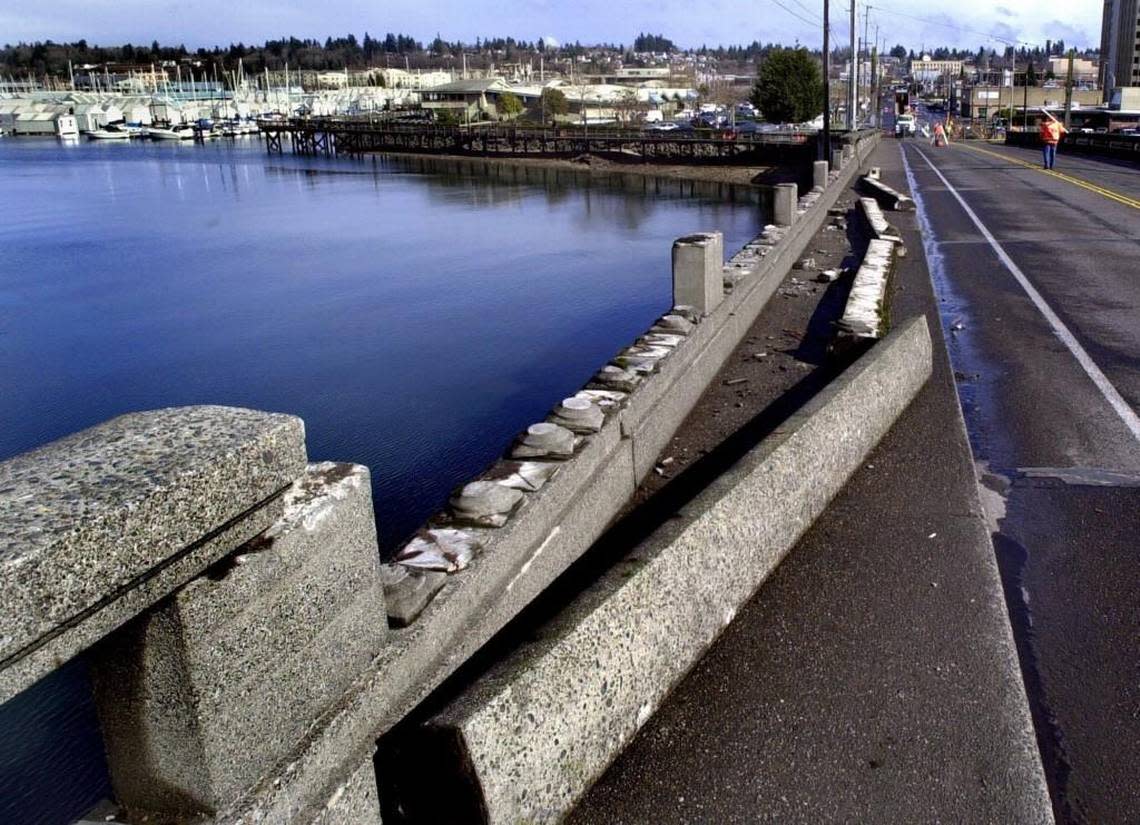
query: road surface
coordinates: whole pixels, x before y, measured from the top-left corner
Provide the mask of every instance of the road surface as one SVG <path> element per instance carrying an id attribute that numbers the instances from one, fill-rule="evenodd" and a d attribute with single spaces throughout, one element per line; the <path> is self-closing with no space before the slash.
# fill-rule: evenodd
<path id="1" fill-rule="evenodd" d="M 1140 170 L 1133 166 L 1061 154 L 1053 174 L 1041 169 L 1038 151 L 971 142 L 937 150 L 922 140 L 900 140 L 907 179 L 890 181 L 914 189 L 928 258 L 939 296 L 973 451 L 977 461 L 1038 734 L 1058 822 L 1140 822 L 1140 417 Z"/>

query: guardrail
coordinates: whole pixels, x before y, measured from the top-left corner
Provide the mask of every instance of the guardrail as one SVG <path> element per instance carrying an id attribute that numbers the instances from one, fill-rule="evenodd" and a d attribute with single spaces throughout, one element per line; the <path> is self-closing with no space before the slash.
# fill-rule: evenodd
<path id="1" fill-rule="evenodd" d="M 1140 161 L 1140 135 L 1089 133 L 1071 131 L 1064 136 L 1060 145 L 1063 151 L 1074 153 L 1136 161 Z M 1034 132 L 1022 132 L 1012 131 L 1006 134 L 1006 144 L 1016 146 L 1041 147 L 1040 137 Z"/>

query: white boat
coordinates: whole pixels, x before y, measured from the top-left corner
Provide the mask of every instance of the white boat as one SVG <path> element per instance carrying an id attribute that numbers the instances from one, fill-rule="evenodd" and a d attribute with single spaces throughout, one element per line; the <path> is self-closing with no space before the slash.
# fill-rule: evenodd
<path id="1" fill-rule="evenodd" d="M 98 129 L 89 131 L 85 133 L 88 138 L 94 140 L 129 140 L 131 136 L 129 132 L 109 128 L 107 129 Z"/>
<path id="2" fill-rule="evenodd" d="M 176 126 L 172 127 L 150 127 L 146 129 L 147 134 L 151 139 L 158 140 L 189 140 L 194 138 L 194 129 L 188 126 Z"/>

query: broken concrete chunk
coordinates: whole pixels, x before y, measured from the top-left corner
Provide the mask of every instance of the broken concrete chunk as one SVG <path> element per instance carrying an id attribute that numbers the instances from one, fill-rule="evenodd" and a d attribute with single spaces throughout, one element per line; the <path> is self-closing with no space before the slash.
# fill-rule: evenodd
<path id="1" fill-rule="evenodd" d="M 491 480 L 510 488 L 527 492 L 536 492 L 556 474 L 562 464 L 555 462 L 545 462 L 502 460 L 495 465 L 482 477 L 486 480 Z"/>
<path id="2" fill-rule="evenodd" d="M 575 397 L 583 398 L 594 404 L 603 410 L 603 412 L 607 412 L 617 409 L 625 400 L 628 396 L 627 393 L 610 390 L 585 389 L 578 392 Z"/>
<path id="3" fill-rule="evenodd" d="M 820 272 L 816 279 L 819 283 L 830 283 L 835 281 L 839 278 L 840 274 L 839 270 L 833 269 L 828 269 Z"/>
<path id="4" fill-rule="evenodd" d="M 488 480 L 477 480 L 466 485 L 453 495 L 449 502 L 451 512 L 456 521 L 483 527 L 502 527 L 523 499 L 521 492 Z"/>
<path id="5" fill-rule="evenodd" d="M 666 357 L 672 352 L 671 348 L 666 347 L 634 346 L 627 349 L 613 359 L 615 365 L 642 374 L 649 374 L 655 371 L 659 364 L 660 360 Z"/>
<path id="6" fill-rule="evenodd" d="M 696 324 L 700 322 L 701 316 L 699 312 L 695 307 L 687 305 L 678 305 L 673 307 L 670 314 L 675 315 L 680 315 L 691 323 Z"/>
<path id="7" fill-rule="evenodd" d="M 405 627 L 411 624 L 422 612 L 446 582 L 447 573 L 436 570 L 416 569 L 401 563 L 381 565 L 380 579 L 383 585 L 386 607 L 390 625 L 397 627 Z"/>
<path id="8" fill-rule="evenodd" d="M 653 347 L 663 347 L 674 348 L 684 341 L 684 336 L 662 333 L 649 333 L 642 337 L 639 342 L 645 345 Z"/>
<path id="9" fill-rule="evenodd" d="M 482 541 L 465 531 L 448 528 L 432 528 L 419 531 L 415 537 L 402 549 L 398 552 L 394 560 L 398 564 L 413 568 L 451 573 L 464 569 L 483 547 Z M 516 494 L 520 501 L 523 494 L 501 487 L 504 492 Z M 490 481 L 486 483 L 492 486 L 499 486 Z"/>
<path id="10" fill-rule="evenodd" d="M 614 365 L 606 365 L 595 376 L 592 381 L 607 389 L 628 393 L 633 391 L 640 381 L 640 376 L 633 372 Z"/>
<path id="11" fill-rule="evenodd" d="M 551 421 L 576 433 L 583 434 L 597 433 L 603 427 L 605 417 L 600 407 L 594 405 L 591 401 L 575 396 L 563 400 L 552 414 Z"/>
<path id="12" fill-rule="evenodd" d="M 655 325 L 651 328 L 650 332 L 662 332 L 666 333 L 687 335 L 692 331 L 694 324 L 682 315 L 676 314 L 667 314 L 657 321 Z"/>
<path id="13" fill-rule="evenodd" d="M 576 441 L 573 432 L 566 428 L 550 422 L 542 422 L 530 425 L 527 430 L 518 440 L 511 454 L 512 458 L 541 458 L 566 459 L 573 456 Z"/>

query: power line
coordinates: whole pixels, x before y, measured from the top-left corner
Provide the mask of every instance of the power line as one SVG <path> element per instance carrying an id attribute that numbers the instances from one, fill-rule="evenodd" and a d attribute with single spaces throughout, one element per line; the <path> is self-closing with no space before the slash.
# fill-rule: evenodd
<path id="1" fill-rule="evenodd" d="M 971 29 L 952 23 L 913 15 L 880 5 L 870 6 L 870 7 L 887 14 L 912 20 L 933 26 L 951 29 L 963 33 L 977 35 L 1015 46 L 1019 45 L 1030 46 L 1039 44 L 1023 41 L 1013 40 L 988 32 Z"/>

